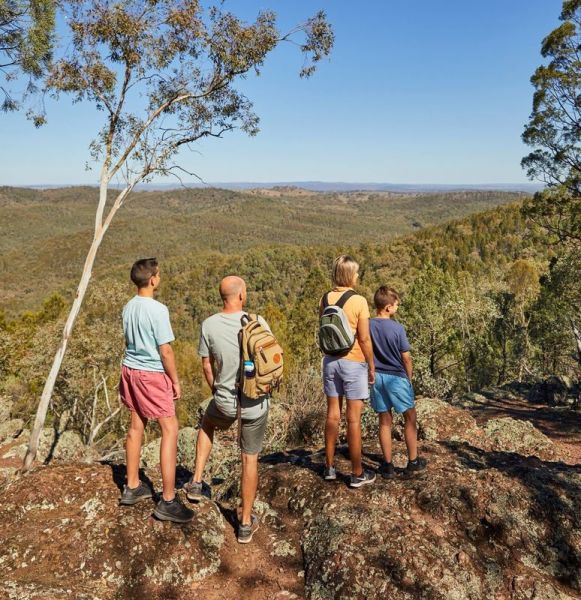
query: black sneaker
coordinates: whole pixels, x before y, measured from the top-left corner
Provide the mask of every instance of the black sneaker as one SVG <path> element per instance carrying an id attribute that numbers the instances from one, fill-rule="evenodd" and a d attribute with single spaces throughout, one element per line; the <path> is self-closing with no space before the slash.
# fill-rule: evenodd
<path id="1" fill-rule="evenodd" d="M 409 478 L 426 469 L 427 461 L 421 457 L 417 457 L 414 461 L 409 461 L 405 469 L 403 474 L 405 478 Z"/>
<path id="2" fill-rule="evenodd" d="M 186 494 L 187 500 L 198 501 L 204 499 L 203 490 L 203 482 L 195 482 L 192 477 L 187 483 L 182 486 Z"/>
<path id="3" fill-rule="evenodd" d="M 392 479 L 396 476 L 394 467 L 392 463 L 388 462 L 390 463 L 384 462 L 380 467 L 378 471 L 380 475 L 384 478 L 388 479 Z"/>
<path id="4" fill-rule="evenodd" d="M 357 476 L 353 474 L 351 475 L 350 480 L 349 486 L 352 488 L 358 488 L 364 485 L 373 483 L 376 479 L 376 475 L 373 471 L 369 470 L 364 470 L 361 475 Z"/>
<path id="5" fill-rule="evenodd" d="M 152 492 L 150 488 L 144 483 L 140 481 L 139 485 L 135 488 L 130 488 L 126 485 L 124 485 L 122 496 L 119 502 L 120 505 L 133 505 L 143 500 L 147 499 L 152 498 Z"/>
<path id="6" fill-rule="evenodd" d="M 161 498 L 155 508 L 153 513 L 155 517 L 161 520 L 171 521 L 177 523 L 185 523 L 191 521 L 195 513 L 182 504 L 178 497 L 176 495 L 173 500 L 168 502 Z"/>
<path id="7" fill-rule="evenodd" d="M 251 517 L 251 522 L 249 525 L 245 525 L 239 522 L 237 540 L 240 544 L 241 543 L 245 544 L 250 542 L 252 538 L 254 533 L 259 529 L 259 520 L 256 515 L 252 514 Z"/>
<path id="8" fill-rule="evenodd" d="M 323 476 L 324 480 L 331 481 L 335 480 L 337 479 L 337 475 L 336 470 L 334 466 L 329 466 L 331 467 L 325 467 Z"/>

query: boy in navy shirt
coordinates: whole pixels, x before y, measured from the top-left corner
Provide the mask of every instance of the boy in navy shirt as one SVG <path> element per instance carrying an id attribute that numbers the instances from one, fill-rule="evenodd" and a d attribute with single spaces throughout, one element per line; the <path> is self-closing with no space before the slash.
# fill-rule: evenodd
<path id="1" fill-rule="evenodd" d="M 379 437 L 385 463 L 380 468 L 381 475 L 386 478 L 393 478 L 395 473 L 392 461 L 392 444 L 391 437 L 392 421 L 391 408 L 404 416 L 404 434 L 408 455 L 408 464 L 404 472 L 405 476 L 412 476 L 415 472 L 423 470 L 427 462 L 417 456 L 417 425 L 414 393 L 411 382 L 413 370 L 409 344 L 404 327 L 392 318 L 398 310 L 400 299 L 398 292 L 390 287 L 382 286 L 375 292 L 374 299 L 377 317 L 370 320 L 370 332 L 372 340 L 376 375 L 371 392 L 371 405 L 379 416 Z"/>

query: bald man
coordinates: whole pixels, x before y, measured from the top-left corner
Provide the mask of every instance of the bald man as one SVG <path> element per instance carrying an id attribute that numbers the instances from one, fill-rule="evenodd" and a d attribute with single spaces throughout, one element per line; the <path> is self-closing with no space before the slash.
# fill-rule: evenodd
<path id="1" fill-rule="evenodd" d="M 189 500 L 198 500 L 202 498 L 202 485 L 203 471 L 211 451 L 215 429 L 226 430 L 235 423 L 237 416 L 237 390 L 236 385 L 240 367 L 240 351 L 238 335 L 242 325 L 241 319 L 247 313 L 243 310 L 247 298 L 245 281 L 239 277 L 229 275 L 220 282 L 219 290 L 223 305 L 222 311 L 206 319 L 202 325 L 198 352 L 202 359 L 202 365 L 205 378 L 213 393 L 213 397 L 204 414 L 197 442 L 195 467 L 193 477 L 184 487 Z M 241 434 L 242 472 L 241 487 L 242 505 L 239 513 L 238 542 L 249 543 L 258 526 L 258 517 L 252 513 L 258 482 L 258 455 L 262 448 L 269 408 L 269 399 L 252 400 L 242 397 L 241 402 Z M 266 322 L 259 316 L 259 321 L 268 328 Z"/>

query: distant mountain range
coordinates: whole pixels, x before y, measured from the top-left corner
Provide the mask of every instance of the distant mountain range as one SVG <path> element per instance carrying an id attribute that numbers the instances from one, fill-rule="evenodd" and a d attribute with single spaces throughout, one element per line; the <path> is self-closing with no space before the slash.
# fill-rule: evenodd
<path id="1" fill-rule="evenodd" d="M 173 183 L 151 183 L 138 186 L 142 190 L 167 190 L 181 188 L 206 188 L 210 187 L 225 189 L 240 190 L 260 188 L 264 189 L 281 188 L 298 188 L 321 192 L 376 191 L 411 193 L 417 192 L 422 193 L 471 190 L 522 192 L 533 193 L 543 188 L 542 184 L 528 183 L 503 183 L 497 184 L 493 183 L 479 184 L 408 184 L 360 182 L 362 183 L 342 182 L 302 181 L 295 181 L 291 182 L 213 182 L 205 184 L 194 182 L 185 183 L 181 185 Z M 60 185 L 40 185 L 26 186 L 37 189 L 43 189 L 67 187 L 74 184 L 62 184 Z"/>

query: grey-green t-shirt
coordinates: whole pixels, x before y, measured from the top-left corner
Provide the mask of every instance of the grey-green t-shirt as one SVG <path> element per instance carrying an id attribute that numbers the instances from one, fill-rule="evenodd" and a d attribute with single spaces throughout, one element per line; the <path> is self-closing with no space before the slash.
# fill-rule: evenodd
<path id="1" fill-rule="evenodd" d="M 201 357 L 213 357 L 215 374 L 214 388 L 215 386 L 214 398 L 217 406 L 221 412 L 227 416 L 237 416 L 237 400 L 236 383 L 240 366 L 240 349 L 238 339 L 238 335 L 241 328 L 241 317 L 246 313 L 242 311 L 234 313 L 216 313 L 202 322 L 198 352 Z M 242 418 L 247 419 L 255 419 L 260 417 L 269 409 L 269 399 L 251 400 L 243 397 L 241 402 Z M 260 323 L 268 329 L 268 325 L 262 317 L 258 316 Z"/>

